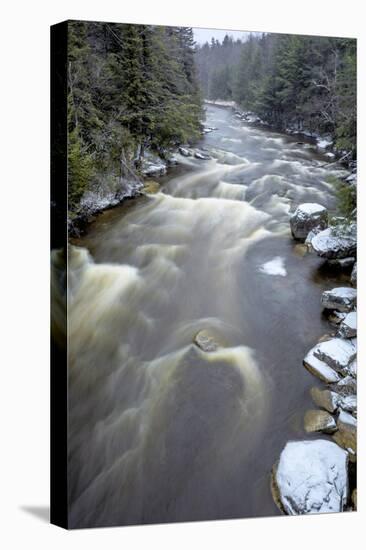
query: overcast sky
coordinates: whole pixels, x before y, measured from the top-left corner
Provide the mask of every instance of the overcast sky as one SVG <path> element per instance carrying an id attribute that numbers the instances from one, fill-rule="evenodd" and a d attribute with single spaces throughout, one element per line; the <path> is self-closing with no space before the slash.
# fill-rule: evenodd
<path id="1" fill-rule="evenodd" d="M 210 42 L 212 37 L 219 40 L 221 42 L 226 34 L 233 36 L 234 40 L 239 39 L 246 38 L 244 37 L 250 33 L 243 31 L 237 31 L 227 30 L 213 29 L 193 28 L 194 33 L 195 41 L 200 44 L 204 44 L 206 41 Z"/>

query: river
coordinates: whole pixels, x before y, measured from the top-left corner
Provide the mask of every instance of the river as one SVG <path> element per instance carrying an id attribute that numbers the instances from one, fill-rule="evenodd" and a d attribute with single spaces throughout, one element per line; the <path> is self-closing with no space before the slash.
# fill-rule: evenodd
<path id="1" fill-rule="evenodd" d="M 320 299 L 322 291 L 339 283 L 343 277 L 327 272 L 318 256 L 308 254 L 292 240 L 289 229 L 289 211 L 302 202 L 319 202 L 333 211 L 335 206 L 334 188 L 327 178 L 338 173 L 308 142 L 242 123 L 230 109 L 208 106 L 206 125 L 218 127 L 199 144 L 213 156 L 213 160 L 184 159 L 162 179 L 160 191 L 125 203 L 100 215 L 82 238 L 73 241 L 79 248 L 71 249 L 69 271 L 69 493 L 71 527 L 81 527 L 268 516 L 279 514 L 270 493 L 270 471 L 287 440 L 307 438 L 303 429 L 303 413 L 312 406 L 309 389 L 318 383 L 302 365 L 303 356 L 330 327 L 321 314 Z M 205 353 L 192 343 L 199 329 L 210 329 L 224 347 L 215 352 Z"/>

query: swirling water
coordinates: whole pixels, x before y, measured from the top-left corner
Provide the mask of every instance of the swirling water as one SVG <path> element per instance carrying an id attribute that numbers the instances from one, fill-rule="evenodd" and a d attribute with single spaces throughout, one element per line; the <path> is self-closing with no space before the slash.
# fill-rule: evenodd
<path id="1" fill-rule="evenodd" d="M 227 109 L 210 106 L 207 111 L 207 124 L 219 128 L 204 137 L 201 144 L 212 156 L 212 160 L 184 159 L 163 178 L 160 191 L 103 213 L 90 227 L 87 234 L 70 246 L 69 273 L 69 494 L 71 527 L 82 527 L 265 516 L 278 514 L 270 493 L 270 470 L 286 440 L 305 437 L 302 426 L 304 412 L 311 404 L 309 388 L 317 383 L 301 365 L 307 349 L 329 328 L 321 316 L 320 292 L 336 283 L 323 269 L 319 258 L 306 254 L 290 237 L 288 215 L 300 202 L 319 202 L 332 210 L 335 206 L 333 189 L 326 177 L 339 174 L 309 143 L 298 143 L 295 138 L 243 124 Z M 192 343 L 196 333 L 203 328 L 211 330 L 223 345 L 217 352 L 205 353 Z"/>

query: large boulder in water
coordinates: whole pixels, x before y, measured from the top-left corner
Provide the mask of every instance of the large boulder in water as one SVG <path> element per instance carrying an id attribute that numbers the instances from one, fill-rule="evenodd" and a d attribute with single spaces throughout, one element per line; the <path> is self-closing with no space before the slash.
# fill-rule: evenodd
<path id="1" fill-rule="evenodd" d="M 305 203 L 298 206 L 298 207 L 290 219 L 290 226 L 293 237 L 298 240 L 305 240 L 309 233 L 316 228 L 320 228 L 322 230 L 326 228 L 328 224 L 328 214 L 327 210 L 324 206 L 314 203 Z"/>
<path id="2" fill-rule="evenodd" d="M 339 287 L 326 291 L 324 291 L 321 298 L 321 302 L 322 306 L 326 309 L 335 310 L 347 313 L 353 310 L 356 305 L 357 297 L 357 292 L 354 288 L 344 287 Z"/>
<path id="3" fill-rule="evenodd" d="M 347 226 L 331 227 L 325 229 L 314 236 L 311 241 L 311 245 L 314 251 L 321 257 L 328 259 L 341 259 L 355 256 L 357 251 L 357 228 L 356 224 L 351 224 Z"/>
<path id="4" fill-rule="evenodd" d="M 334 443 L 326 440 L 319 439 L 311 441 L 300 441 L 288 442 L 281 454 L 277 467 L 274 468 L 272 482 L 273 495 L 276 503 L 283 512 L 289 515 L 337 512 L 344 511 L 348 498 L 348 453 Z"/>

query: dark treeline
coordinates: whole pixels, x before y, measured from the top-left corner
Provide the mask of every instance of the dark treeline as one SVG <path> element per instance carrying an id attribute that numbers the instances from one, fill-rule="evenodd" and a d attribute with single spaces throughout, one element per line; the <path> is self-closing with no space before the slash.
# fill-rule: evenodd
<path id="1" fill-rule="evenodd" d="M 116 178 L 130 177 L 137 170 L 147 148 L 161 155 L 168 149 L 180 143 L 199 137 L 202 114 L 201 97 L 195 71 L 193 33 L 191 28 L 160 27 L 156 26 L 83 22 L 69 22 L 68 45 L 68 62 L 69 204 L 71 210 L 76 206 L 88 185 L 100 175 L 112 174 Z"/>
<path id="2" fill-rule="evenodd" d="M 196 59 L 203 95 L 209 99 L 233 100 L 244 109 L 253 111 L 269 123 L 281 129 L 291 127 L 295 129 L 330 134 L 335 140 L 338 149 L 351 151 L 355 156 L 356 148 L 356 40 L 351 39 L 273 34 L 251 35 L 245 42 L 226 36 L 222 43 L 214 40 L 197 48 Z"/>

